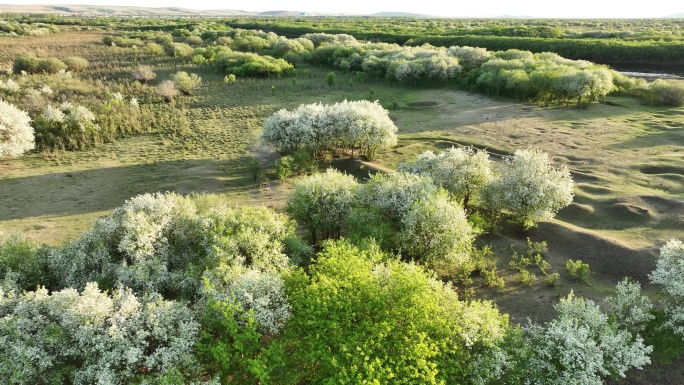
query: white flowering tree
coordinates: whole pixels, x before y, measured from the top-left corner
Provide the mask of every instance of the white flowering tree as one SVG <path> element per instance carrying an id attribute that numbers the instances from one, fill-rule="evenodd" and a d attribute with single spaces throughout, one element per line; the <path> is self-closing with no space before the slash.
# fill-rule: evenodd
<path id="1" fill-rule="evenodd" d="M 656 268 L 649 276 L 651 282 L 662 286 L 663 291 L 669 295 L 672 300 L 665 308 L 668 318 L 666 324 L 676 333 L 684 338 L 684 244 L 681 240 L 672 239 L 665 244 L 660 250 L 660 255 L 656 264 Z"/>
<path id="2" fill-rule="evenodd" d="M 541 384 L 592 384 L 599 385 L 603 383 L 602 379 L 611 376 L 625 377 L 625 373 L 632 368 L 641 368 L 650 362 L 649 356 L 653 347 L 645 345 L 641 337 L 632 335 L 628 330 L 616 328 L 592 301 L 570 296 L 555 306 L 559 316 L 544 326 L 531 325 L 527 330 L 531 347 L 531 355 L 526 362 L 530 375 L 539 379 Z"/>
<path id="3" fill-rule="evenodd" d="M 388 59 L 388 64 L 385 77 L 389 79 L 394 79 L 402 83 L 416 85 L 427 81 L 432 82 L 445 82 L 453 79 L 461 73 L 461 67 L 457 58 L 448 54 L 446 49 L 427 45 L 420 47 L 395 47 L 391 50 L 383 53 Z M 372 61 L 375 60 L 373 54 L 370 54 L 366 57 Z"/>
<path id="4" fill-rule="evenodd" d="M 239 266 L 228 267 L 224 265 L 213 271 L 204 273 L 205 283 L 204 296 L 210 299 L 216 306 L 220 303 L 234 307 L 236 311 L 236 320 L 244 325 L 250 318 L 257 323 L 259 331 L 264 334 L 274 335 L 279 333 L 291 316 L 290 307 L 284 289 L 284 283 L 279 273 L 274 271 L 263 271 L 255 269 L 249 269 Z"/>
<path id="5" fill-rule="evenodd" d="M 482 188 L 490 182 L 493 177 L 489 156 L 486 151 L 475 151 L 472 147 L 462 148 L 453 148 L 436 155 L 431 151 L 427 151 L 421 154 L 414 163 L 400 165 L 399 169 L 408 171 L 412 173 L 429 177 L 438 185 L 445 189 L 461 203 L 466 211 L 470 201 Z"/>
<path id="6" fill-rule="evenodd" d="M 380 213 L 398 224 L 414 203 L 421 199 L 427 198 L 436 194 L 438 190 L 437 186 L 429 178 L 404 172 L 398 172 L 391 174 L 385 174 L 377 173 L 371 176 L 369 181 L 360 188 L 359 194 L 360 201 L 369 206 L 378 209 Z"/>
<path id="7" fill-rule="evenodd" d="M 35 147 L 33 127 L 29 124 L 31 120 L 28 113 L 17 108 L 11 104 L 0 99 L 0 158 L 14 156 L 18 156 L 34 148 Z"/>
<path id="8" fill-rule="evenodd" d="M 292 111 L 282 109 L 265 120 L 262 136 L 262 141 L 271 146 L 281 153 L 290 153 L 303 148 L 310 152 L 315 156 L 320 155 L 322 151 L 342 149 L 351 150 L 353 156 L 354 149 L 358 148 L 367 158 L 372 158 L 378 150 L 390 147 L 396 144 L 396 136 L 397 128 L 388 116 L 388 112 L 378 102 L 360 101 L 346 101 L 329 105 L 316 104 L 302 105 Z"/>
<path id="9" fill-rule="evenodd" d="M 294 236 L 294 225 L 283 216 L 263 207 L 231 209 L 224 206 L 201 203 L 202 209 L 193 199 L 182 197 L 172 193 L 162 194 L 157 193 L 140 195 L 129 200 L 110 215 L 99 220 L 76 240 L 48 254 L 48 264 L 58 288 L 70 287 L 81 288 L 88 282 L 97 281 L 106 284 L 108 289 L 122 284 L 138 292 L 158 292 L 169 298 L 195 298 L 201 285 L 201 276 L 205 269 L 211 269 L 222 264 L 229 266 L 242 266 L 260 270 L 282 270 L 288 265 L 288 258 L 284 251 L 284 240 Z"/>
<path id="10" fill-rule="evenodd" d="M 288 197 L 287 210 L 295 219 L 304 225 L 309 231 L 314 244 L 319 240 L 331 238 L 338 239 L 341 234 L 342 224 L 350 212 L 355 201 L 358 184 L 353 176 L 344 174 L 333 169 L 329 169 L 324 173 L 318 173 L 296 181 L 293 193 Z"/>
<path id="11" fill-rule="evenodd" d="M 459 265 L 467 261 L 473 238 L 472 229 L 466 218 L 464 210 L 459 206 L 451 202 L 445 193 L 434 195 L 420 200 L 413 204 L 400 221 L 402 225 L 400 239 L 401 248 L 412 258 L 426 262 L 430 266 L 438 270 Z"/>
<path id="12" fill-rule="evenodd" d="M 128 289 L 115 290 L 111 295 L 101 291 L 96 283 L 88 283 L 82 291 L 67 289 L 50 293 L 44 288 L 18 295 L 0 292 L 0 357 L 3 357 L 0 373 L 5 383 L 28 384 L 126 384 L 141 381 L 164 381 L 165 376 L 191 374 L 196 366 L 192 349 L 198 339 L 199 325 L 190 309 L 173 301 L 166 301 L 157 295 L 138 297 Z"/>
<path id="13" fill-rule="evenodd" d="M 529 150 L 517 150 L 513 156 L 504 157 L 500 170 L 500 177 L 494 180 L 488 185 L 486 193 L 486 203 L 492 210 L 505 210 L 511 213 L 512 219 L 526 227 L 531 227 L 541 220 L 551 219 L 560 209 L 569 205 L 573 198 L 573 182 L 569 170 L 564 166 L 556 168 L 552 165 L 549 155 L 541 150 L 533 149 Z"/>
<path id="14" fill-rule="evenodd" d="M 576 298 L 572 293 L 555 306 L 558 316 L 545 325 L 531 324 L 523 328 L 523 333 L 512 333 L 499 352 L 486 356 L 480 356 L 474 366 L 474 384 L 529 384 L 552 385 L 560 384 L 579 385 L 601 385 L 606 378 L 625 377 L 626 372 L 633 368 L 640 369 L 651 362 L 649 356 L 654 347 L 646 345 L 641 337 L 600 311 L 599 307 L 590 300 Z"/>
<path id="15" fill-rule="evenodd" d="M 609 306 L 608 313 L 610 320 L 627 329 L 636 333 L 643 332 L 647 323 L 656 317 L 652 314 L 653 305 L 648 297 L 642 294 L 640 283 L 626 278 L 617 284 L 615 293 L 613 296 L 606 298 L 606 302 Z"/>

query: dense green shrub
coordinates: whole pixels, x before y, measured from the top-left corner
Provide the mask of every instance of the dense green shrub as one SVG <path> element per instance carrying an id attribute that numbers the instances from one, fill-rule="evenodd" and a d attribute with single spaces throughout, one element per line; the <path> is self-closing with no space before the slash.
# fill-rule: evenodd
<path id="1" fill-rule="evenodd" d="M 0 242 L 0 289 L 9 292 L 13 290 L 17 292 L 35 289 L 47 275 L 45 256 L 43 254 L 43 250 L 39 250 L 29 242 L 17 236 L 14 236 Z"/>
<path id="2" fill-rule="evenodd" d="M 273 383 L 284 384 L 313 383 L 372 383 L 393 384 L 414 383 L 429 384 L 466 382 L 473 358 L 480 354 L 485 354 L 502 339 L 508 326 L 507 316 L 503 316 L 488 302 L 473 301 L 468 303 L 460 301 L 452 288 L 434 279 L 420 267 L 393 260 L 382 262 L 383 256 L 375 252 L 360 250 L 345 242 L 327 243 L 310 270 L 310 277 L 299 270 L 285 279 L 292 310 L 292 317 L 277 344 L 287 351 L 279 370 L 270 372 Z"/>
<path id="3" fill-rule="evenodd" d="M 24 72 L 33 74 L 40 73 L 46 73 L 53 74 L 66 69 L 67 65 L 59 59 L 53 58 L 38 58 L 33 55 L 25 55 L 14 60 L 13 67 L 13 72 L 17 73 Z"/>
<path id="4" fill-rule="evenodd" d="M 73 72 L 80 72 L 84 70 L 89 66 L 89 62 L 85 59 L 81 57 L 66 57 L 63 61 L 66 66 L 66 69 Z"/>
<path id="5" fill-rule="evenodd" d="M 244 36 L 235 37 L 232 42 L 231 47 L 238 51 L 246 52 L 250 52 L 254 53 L 271 47 L 271 42 L 264 38 L 257 36 L 248 35 Z"/>
<path id="6" fill-rule="evenodd" d="M 148 43 L 145 47 L 145 53 L 152 55 L 161 55 L 165 53 L 164 49 L 160 44 L 154 43 Z"/>
<path id="7" fill-rule="evenodd" d="M 590 276 L 590 268 L 588 264 L 582 262 L 582 260 L 573 260 L 571 259 L 566 262 L 566 269 L 571 276 L 577 280 L 581 282 L 587 282 Z"/>
<path id="8" fill-rule="evenodd" d="M 164 52 L 169 56 L 174 57 L 178 57 L 187 56 L 193 53 L 193 49 L 190 45 L 183 43 L 176 43 L 170 42 L 163 45 Z"/>
<path id="9" fill-rule="evenodd" d="M 192 94 L 194 90 L 198 88 L 202 80 L 200 76 L 194 73 L 190 74 L 184 71 L 180 71 L 174 74 L 172 78 L 175 85 L 183 94 L 188 95 Z"/>
<path id="10" fill-rule="evenodd" d="M 669 81 L 658 79 L 648 85 L 645 97 L 655 104 L 660 105 L 679 107 L 684 105 L 684 81 Z"/>
<path id="11" fill-rule="evenodd" d="M 189 36 L 184 39 L 184 43 L 185 43 L 192 46 L 201 46 L 203 43 L 202 37 L 194 35 L 193 36 Z"/>
<path id="12" fill-rule="evenodd" d="M 289 63 L 282 59 L 276 59 L 270 56 L 263 56 L 253 53 L 231 52 L 222 52 L 215 58 L 214 63 L 219 69 L 229 74 L 253 76 L 263 77 L 291 75 L 295 73 L 294 67 Z"/>

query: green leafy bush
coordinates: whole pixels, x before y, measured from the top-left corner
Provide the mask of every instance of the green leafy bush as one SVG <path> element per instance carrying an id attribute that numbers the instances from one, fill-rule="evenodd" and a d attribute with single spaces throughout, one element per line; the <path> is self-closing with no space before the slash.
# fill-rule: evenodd
<path id="1" fill-rule="evenodd" d="M 24 71 L 31 74 L 43 73 L 54 74 L 66 69 L 67 69 L 67 64 L 56 58 L 38 58 L 33 55 L 26 55 L 15 59 L 13 66 L 13 72 L 18 73 Z"/>
<path id="2" fill-rule="evenodd" d="M 48 275 L 44 252 L 40 251 L 29 242 L 17 236 L 14 236 L 0 242 L 0 289 L 6 292 L 13 290 L 17 292 L 34 289 L 39 286 Z"/>
<path id="3" fill-rule="evenodd" d="M 146 53 L 150 55 L 161 55 L 165 53 L 164 49 L 160 44 L 154 43 L 148 43 L 145 47 L 145 53 Z"/>
<path id="4" fill-rule="evenodd" d="M 254 53 L 232 52 L 224 52 L 215 57 L 214 64 L 221 70 L 229 74 L 263 77 L 291 75 L 295 73 L 294 67 L 289 63 L 282 59 L 276 59 L 270 56 L 261 56 Z"/>
<path id="5" fill-rule="evenodd" d="M 194 90 L 198 88 L 202 80 L 200 76 L 194 73 L 190 74 L 184 71 L 180 71 L 173 75 L 172 79 L 176 86 L 183 94 L 188 95 L 192 94 Z"/>
<path id="6" fill-rule="evenodd" d="M 578 281 L 586 283 L 590 276 L 590 268 L 588 264 L 584 263 L 580 260 L 575 261 L 571 259 L 566 262 L 566 268 L 569 274 Z"/>
<path id="7" fill-rule="evenodd" d="M 473 301 L 468 303 L 459 301 L 453 289 L 434 279 L 420 267 L 393 260 L 381 262 L 383 255 L 354 248 L 345 242 L 327 243 L 310 270 L 310 277 L 297 270 L 286 279 L 292 311 L 292 317 L 277 344 L 290 353 L 283 358 L 282 371 L 272 373 L 272 382 L 281 384 L 314 383 L 378 383 L 387 384 L 414 383 L 429 384 L 446 383 L 453 384 L 467 382 L 470 363 L 477 354 L 485 354 L 502 339 L 508 327 L 507 317 L 502 315 L 488 302 Z"/>
<path id="8" fill-rule="evenodd" d="M 678 107 L 684 105 L 684 81 L 669 81 L 658 79 L 649 85 L 646 92 L 647 98 L 651 100 L 654 104 Z"/>
<path id="9" fill-rule="evenodd" d="M 176 43 L 170 42 L 163 45 L 164 52 L 169 56 L 174 57 L 178 57 L 187 56 L 193 53 L 193 49 L 190 45 L 183 43 Z"/>
<path id="10" fill-rule="evenodd" d="M 80 72 L 84 70 L 89 67 L 89 62 L 85 59 L 81 57 L 66 57 L 63 61 L 66 66 L 66 69 L 73 72 Z"/>

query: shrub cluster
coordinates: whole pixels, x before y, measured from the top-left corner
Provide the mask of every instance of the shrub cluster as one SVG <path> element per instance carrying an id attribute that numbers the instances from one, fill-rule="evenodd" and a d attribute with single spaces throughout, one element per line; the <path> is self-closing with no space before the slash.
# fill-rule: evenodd
<path id="1" fill-rule="evenodd" d="M 195 361 L 192 348 L 198 339 L 199 325 L 190 309 L 177 302 L 163 300 L 159 295 L 139 296 L 127 289 L 119 289 L 110 294 L 99 290 L 97 283 L 90 283 L 80 292 L 70 288 L 50 293 L 44 288 L 18 295 L 0 292 L 0 356 L 6 358 L 0 368 L 0 374 L 7 383 L 22 384 L 104 383 L 113 384 L 125 384 L 140 381 L 171 381 L 184 378 L 181 373 L 194 371 Z"/>
<path id="2" fill-rule="evenodd" d="M 232 52 L 224 52 L 217 55 L 213 62 L 218 68 L 228 74 L 264 77 L 275 76 L 277 77 L 295 74 L 295 68 L 289 63 L 282 59 L 277 59 L 267 55 L 263 56 L 254 53 Z"/>
<path id="3" fill-rule="evenodd" d="M 474 198 L 479 209 L 492 215 L 503 212 L 509 213 L 513 221 L 525 227 L 530 227 L 542 220 L 550 219 L 562 208 L 570 204 L 573 198 L 573 182 L 568 169 L 564 166 L 554 168 L 549 155 L 539 150 L 517 150 L 514 155 L 505 157 L 499 167 L 495 170 L 486 151 L 475 151 L 471 148 L 454 148 L 436 155 L 431 150 L 420 155 L 415 162 L 400 164 L 399 170 L 429 177 L 438 185 L 445 189 L 468 210 L 470 201 Z"/>
<path id="4" fill-rule="evenodd" d="M 624 376 L 627 370 L 649 363 L 650 350 L 638 334 L 651 319 L 651 303 L 641 295 L 639 285 L 627 281 L 620 283 L 605 315 L 590 301 L 570 296 L 557 305 L 558 317 L 546 324 L 516 329 L 489 301 L 461 301 L 453 288 L 416 264 L 403 262 L 370 243 L 360 247 L 347 241 L 325 241 L 316 259 L 295 235 L 292 223 L 265 208 L 231 208 L 214 196 L 183 197 L 173 194 L 147 194 L 133 198 L 94 225 L 78 239 L 62 247 L 37 249 L 15 238 L 0 244 L 0 355 L 13 358 L 0 367 L 4 379 L 16 384 L 106 383 L 247 383 L 286 384 L 336 382 L 411 383 L 597 383 L 609 376 Z M 427 178 L 399 173 L 371 180 L 362 202 L 375 202 L 376 213 L 396 213 L 400 223 L 436 222 L 453 226 L 452 210 L 459 210 Z M 299 202 L 312 195 L 306 214 L 331 231 L 332 219 L 344 222 L 356 188 L 350 178 L 331 170 L 300 185 Z M 442 244 L 445 239 L 425 226 L 410 243 L 430 247 L 430 233 Z M 308 255 L 308 270 L 290 266 L 294 255 Z M 664 259 L 677 254 L 680 244 L 673 242 L 663 249 Z M 17 290 L 38 285 L 47 286 L 17 295 Z M 331 218 L 319 217 L 332 212 Z"/>
<path id="5" fill-rule="evenodd" d="M 48 261 L 57 287 L 83 288 L 87 282 L 98 281 L 104 289 L 108 289 L 123 285 L 139 292 L 160 292 L 167 298 L 195 298 L 199 292 L 205 267 L 224 265 L 229 266 L 244 266 L 263 270 L 284 268 L 288 262 L 284 251 L 283 239 L 293 236 L 294 229 L 291 223 L 283 217 L 263 208 L 246 208 L 235 210 L 223 206 L 211 207 L 211 212 L 202 212 L 194 200 L 173 194 L 147 194 L 133 198 L 110 215 L 99 220 L 79 238 L 50 254 Z"/>
<path id="6" fill-rule="evenodd" d="M 54 74 L 67 69 L 67 64 L 56 58 L 39 58 L 34 55 L 26 55 L 16 58 L 14 61 L 12 71 L 18 73 L 25 72 L 31 74 L 43 73 Z"/>
<path id="7" fill-rule="evenodd" d="M 468 260 L 473 239 L 473 232 L 462 208 L 451 202 L 446 193 L 439 193 L 437 186 L 428 178 L 405 173 L 386 174 L 374 174 L 366 184 L 359 186 L 353 177 L 330 169 L 325 173 L 312 175 L 296 181 L 293 192 L 288 199 L 287 211 L 309 231 L 313 243 L 328 239 L 339 239 L 343 234 L 354 240 L 369 239 L 389 249 L 402 252 L 406 257 L 422 262 L 443 273 L 454 269 Z M 384 227 L 387 231 L 377 231 Z"/>
<path id="8" fill-rule="evenodd" d="M 356 149 L 369 158 L 373 158 L 378 150 L 384 149 L 395 145 L 397 128 L 388 116 L 388 111 L 383 108 L 377 102 L 361 101 L 346 101 L 329 105 L 316 104 L 302 105 L 292 111 L 283 109 L 275 113 L 264 122 L 264 129 L 262 135 L 262 141 L 284 154 L 292 153 L 299 149 L 305 149 L 316 157 L 320 157 L 324 151 L 344 150 L 351 151 L 352 157 Z"/>

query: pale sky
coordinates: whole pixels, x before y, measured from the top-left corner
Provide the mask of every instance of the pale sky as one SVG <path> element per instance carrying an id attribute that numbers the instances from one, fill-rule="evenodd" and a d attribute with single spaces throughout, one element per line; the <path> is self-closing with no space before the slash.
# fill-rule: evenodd
<path id="1" fill-rule="evenodd" d="M 519 16 L 564 18 L 644 18 L 661 17 L 684 12 L 684 4 L 676 0 L 656 0 L 646 1 L 624 0 L 620 1 L 600 0 L 480 0 L 459 1 L 453 0 L 416 0 L 412 1 L 362 0 L 344 0 L 340 1 L 320 0 L 258 0 L 254 1 L 178 0 L 41 0 L 36 1 L 18 0 L 0 0 L 4 4 L 77 4 L 100 5 L 130 5 L 146 7 L 178 7 L 194 9 L 221 9 L 257 12 L 279 10 L 313 12 L 360 14 L 370 14 L 378 12 L 410 12 L 445 17 L 482 17 L 506 15 Z"/>

